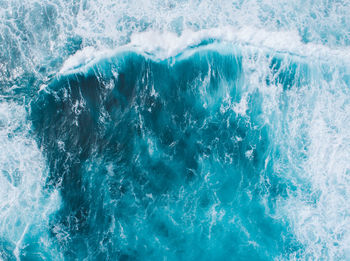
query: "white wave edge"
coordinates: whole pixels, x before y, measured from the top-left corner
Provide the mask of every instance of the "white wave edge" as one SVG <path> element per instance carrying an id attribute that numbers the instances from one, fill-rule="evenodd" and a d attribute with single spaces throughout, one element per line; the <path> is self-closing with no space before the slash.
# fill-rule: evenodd
<path id="1" fill-rule="evenodd" d="M 323 45 L 310 43 L 303 43 L 297 31 L 269 31 L 247 27 L 238 29 L 231 27 L 224 27 L 222 28 L 207 29 L 194 32 L 186 29 L 180 36 L 171 32 L 162 32 L 149 31 L 140 33 L 136 33 L 131 36 L 131 40 L 128 44 L 111 49 L 98 50 L 90 46 L 84 48 L 68 58 L 63 64 L 58 75 L 66 75 L 84 71 L 92 65 L 105 58 L 111 57 L 123 51 L 133 51 L 160 60 L 164 60 L 178 55 L 190 47 L 195 46 L 207 39 L 211 39 L 242 48 L 251 48 L 268 52 L 287 54 L 302 58 L 307 58 L 309 62 L 315 60 L 329 63 L 348 64 L 350 60 L 350 47 L 333 49 Z"/>

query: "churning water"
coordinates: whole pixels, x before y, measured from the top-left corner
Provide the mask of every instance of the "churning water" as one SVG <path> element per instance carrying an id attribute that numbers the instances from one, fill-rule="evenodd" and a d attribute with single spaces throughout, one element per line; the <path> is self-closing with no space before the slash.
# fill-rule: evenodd
<path id="1" fill-rule="evenodd" d="M 0 259 L 7 260 L 350 260 L 350 2 L 339 0 L 275 1 L 261 0 L 213 1 L 207 0 L 120 1 L 60 0 L 38 1 L 0 0 Z"/>

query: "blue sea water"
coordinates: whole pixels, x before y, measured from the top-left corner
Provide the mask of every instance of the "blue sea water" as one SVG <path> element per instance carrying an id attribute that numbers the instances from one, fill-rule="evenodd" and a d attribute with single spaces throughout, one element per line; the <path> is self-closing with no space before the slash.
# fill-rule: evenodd
<path id="1" fill-rule="evenodd" d="M 0 260 L 347 260 L 350 256 L 350 133 L 350 36 L 349 3 L 340 1 L 270 3 L 266 1 L 225 1 L 219 4 L 208 1 L 150 1 L 138 2 L 58 1 L 22 3 L 15 1 L 0 1 L 0 145 Z"/>

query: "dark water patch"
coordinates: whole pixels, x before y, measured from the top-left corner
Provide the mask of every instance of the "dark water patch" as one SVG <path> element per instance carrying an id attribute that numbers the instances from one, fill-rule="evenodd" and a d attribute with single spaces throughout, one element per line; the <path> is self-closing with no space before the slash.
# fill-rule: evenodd
<path id="1" fill-rule="evenodd" d="M 287 255 L 299 247 L 288 230 L 288 224 L 276 220 L 270 216 L 262 203 L 263 197 L 267 197 L 273 208 L 276 197 L 286 197 L 287 185 L 274 176 L 273 166 L 265 164 L 271 142 L 268 138 L 269 129 L 265 127 L 261 118 L 263 98 L 258 90 L 249 94 L 247 115 L 240 115 L 231 110 L 221 110 L 229 103 L 238 103 L 242 97 L 242 58 L 236 55 L 221 54 L 215 51 L 200 51 L 188 58 L 179 60 L 172 64 L 168 61 L 155 62 L 137 54 L 128 52 L 104 60 L 90 68 L 86 73 L 70 75 L 57 79 L 32 103 L 31 114 L 40 145 L 45 152 L 50 168 L 49 184 L 60 188 L 64 204 L 52 221 L 52 236 L 56 237 L 67 259 L 137 260 L 166 258 L 177 260 L 269 260 L 281 254 Z M 64 241 L 60 236 L 63 232 L 69 235 Z M 270 180 L 269 187 L 261 181 Z"/>

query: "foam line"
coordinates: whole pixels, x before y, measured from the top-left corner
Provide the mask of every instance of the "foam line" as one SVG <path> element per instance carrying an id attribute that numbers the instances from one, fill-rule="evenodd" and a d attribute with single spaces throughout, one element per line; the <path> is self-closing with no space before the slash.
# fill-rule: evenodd
<path id="1" fill-rule="evenodd" d="M 164 60 L 178 55 L 182 53 L 190 52 L 193 47 L 196 47 L 204 41 L 210 40 L 205 44 L 209 46 L 215 43 L 220 43 L 230 49 L 238 48 L 243 49 L 249 49 L 253 51 L 262 51 L 268 54 L 284 54 L 292 57 L 311 61 L 314 59 L 322 62 L 344 64 L 349 64 L 350 56 L 350 48 L 346 47 L 335 49 L 322 45 L 311 43 L 306 44 L 302 42 L 298 33 L 294 31 L 287 32 L 271 32 L 264 30 L 260 30 L 250 27 L 245 27 L 238 30 L 232 27 L 225 27 L 221 28 L 202 30 L 195 32 L 186 29 L 179 37 L 176 33 L 166 32 L 162 33 L 151 31 L 132 34 L 130 43 L 120 46 L 115 49 L 109 49 L 99 50 L 92 47 L 87 47 L 77 52 L 66 60 L 60 70 L 58 75 L 64 75 L 77 72 L 82 68 L 86 68 L 105 58 L 111 57 L 125 50 L 133 51 L 157 60 Z M 215 46 L 216 50 L 219 47 Z"/>

